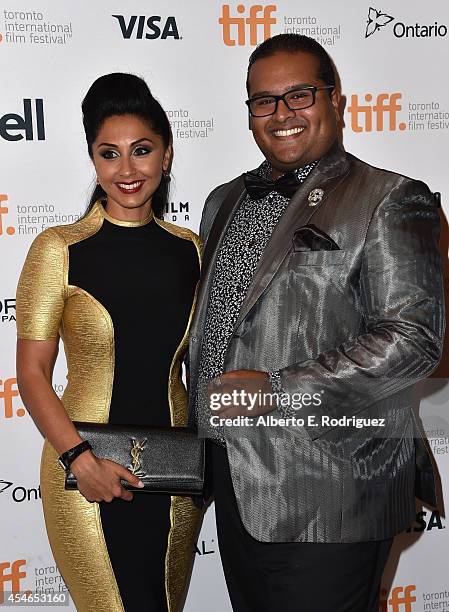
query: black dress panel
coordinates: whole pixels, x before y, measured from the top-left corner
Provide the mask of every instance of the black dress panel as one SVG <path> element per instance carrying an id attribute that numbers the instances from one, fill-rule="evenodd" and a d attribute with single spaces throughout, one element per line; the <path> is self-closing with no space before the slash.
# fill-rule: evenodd
<path id="1" fill-rule="evenodd" d="M 193 243 L 171 234 L 152 221 L 145 225 L 128 227 L 112 223 L 105 219 L 99 231 L 90 237 L 69 247 L 69 284 L 79 287 L 93 296 L 109 312 L 114 326 L 115 368 L 109 422 L 119 424 L 170 426 L 168 383 L 171 362 L 186 329 L 199 273 L 198 257 Z M 170 522 L 170 496 L 136 493 L 131 503 L 118 499 L 110 503 L 101 503 L 100 508 L 103 530 L 109 554 L 126 612 L 147 610 L 162 612 L 167 610 L 165 587 L 165 558 Z"/>

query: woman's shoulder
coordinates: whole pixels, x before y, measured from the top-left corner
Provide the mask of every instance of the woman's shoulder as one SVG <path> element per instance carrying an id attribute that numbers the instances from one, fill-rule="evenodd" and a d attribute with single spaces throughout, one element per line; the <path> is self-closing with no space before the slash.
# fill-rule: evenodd
<path id="1" fill-rule="evenodd" d="M 88 214 L 71 224 L 54 226 L 47 228 L 35 238 L 33 245 L 52 246 L 66 247 L 70 245 L 85 239 L 97 232 L 102 223 L 102 216 L 92 209 Z"/>
<path id="2" fill-rule="evenodd" d="M 192 241 L 196 245 L 201 246 L 201 241 L 199 236 L 194 232 L 188 228 L 180 226 L 164 220 L 155 217 L 154 219 L 158 226 L 165 230 L 171 234 L 183 239 Z"/>

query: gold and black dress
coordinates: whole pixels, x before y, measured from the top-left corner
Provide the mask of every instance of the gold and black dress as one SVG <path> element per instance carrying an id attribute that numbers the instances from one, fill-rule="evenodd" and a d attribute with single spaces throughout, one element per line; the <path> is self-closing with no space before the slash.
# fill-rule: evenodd
<path id="1" fill-rule="evenodd" d="M 36 340 L 63 339 L 68 367 L 68 382 L 62 401 L 72 420 L 142 425 L 185 426 L 187 418 L 186 392 L 181 379 L 180 362 L 185 352 L 199 270 L 200 241 L 194 233 L 150 216 L 142 222 L 122 222 L 109 217 L 98 201 L 89 214 L 75 224 L 47 229 L 32 244 L 20 278 L 17 296 L 17 321 L 19 338 Z M 193 558 L 194 540 L 200 514 L 189 498 L 135 493 L 132 503 L 117 499 L 110 503 L 89 503 L 78 491 L 64 491 L 64 474 L 57 462 L 57 452 L 45 441 L 41 467 L 41 489 L 47 531 L 54 556 L 78 610 L 97 612 L 135 611 L 174 612 L 180 607 Z"/>

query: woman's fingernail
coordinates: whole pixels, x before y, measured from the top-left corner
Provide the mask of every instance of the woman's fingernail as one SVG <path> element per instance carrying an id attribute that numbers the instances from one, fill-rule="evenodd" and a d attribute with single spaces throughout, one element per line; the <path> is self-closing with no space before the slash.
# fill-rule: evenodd
<path id="1" fill-rule="evenodd" d="M 138 485 L 139 488 L 143 488 L 144 487 L 144 483 L 143 482 L 139 480 Z"/>

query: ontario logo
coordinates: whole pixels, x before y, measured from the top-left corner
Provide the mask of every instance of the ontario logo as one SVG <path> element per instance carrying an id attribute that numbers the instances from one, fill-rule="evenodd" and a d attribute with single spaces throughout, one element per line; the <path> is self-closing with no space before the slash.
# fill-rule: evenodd
<path id="1" fill-rule="evenodd" d="M 367 38 L 375 33 L 379 30 L 387 25 L 395 18 L 374 8 L 370 7 L 368 12 L 368 16 L 366 29 L 365 34 L 365 38 Z"/>
<path id="2" fill-rule="evenodd" d="M 393 22 L 392 31 L 393 35 L 397 38 L 419 38 L 444 37 L 447 35 L 448 29 L 445 24 L 440 24 L 436 21 L 432 24 L 422 24 L 418 22 L 407 24 L 384 12 L 373 7 L 369 6 L 365 32 L 365 38 L 370 37 Z"/>
<path id="3" fill-rule="evenodd" d="M 41 494 L 40 485 L 35 488 L 27 488 L 23 486 L 15 486 L 13 482 L 5 480 L 0 480 L 0 494 L 6 492 L 10 494 L 13 501 L 17 503 L 28 502 L 36 501 L 41 499 Z"/>

